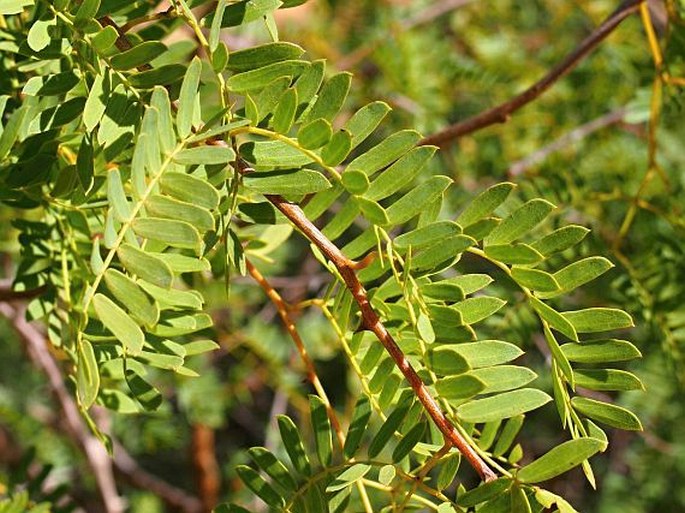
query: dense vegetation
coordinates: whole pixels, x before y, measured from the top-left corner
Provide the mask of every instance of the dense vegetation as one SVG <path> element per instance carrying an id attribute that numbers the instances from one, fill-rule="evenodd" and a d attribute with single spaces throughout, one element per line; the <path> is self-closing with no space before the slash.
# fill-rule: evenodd
<path id="1" fill-rule="evenodd" d="M 561 511 L 675 511 L 685 507 L 685 459 L 682 343 L 685 338 L 685 271 L 682 95 L 685 49 L 682 2 L 543 2 L 251 0 L 236 1 L 0 0 L 0 341 L 0 495 L 0 511 L 247 511 Z"/>

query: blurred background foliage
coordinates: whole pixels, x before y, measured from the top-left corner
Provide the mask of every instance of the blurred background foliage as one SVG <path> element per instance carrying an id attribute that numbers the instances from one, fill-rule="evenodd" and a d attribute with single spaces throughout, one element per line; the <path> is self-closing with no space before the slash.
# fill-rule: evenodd
<path id="1" fill-rule="evenodd" d="M 543 196 L 559 206 L 558 219 L 593 228 L 577 252 L 606 255 L 617 267 L 564 302 L 563 307 L 599 304 L 620 306 L 636 318 L 632 338 L 645 357 L 632 366 L 647 386 L 647 393 L 627 392 L 618 400 L 640 415 L 645 433 L 614 433 L 608 456 L 597 458 L 598 492 L 592 493 L 579 470 L 550 485 L 583 512 L 632 513 L 685 510 L 685 410 L 683 349 L 685 340 L 685 122 L 685 49 L 684 2 L 649 2 L 667 73 L 659 74 L 640 16 L 630 17 L 578 67 L 537 100 L 520 110 L 507 122 L 461 138 L 442 150 L 439 169 L 457 182 L 445 207 L 457 212 L 469 197 L 500 180 L 516 182 L 521 199 Z M 615 1 L 542 0 L 481 2 L 465 0 L 312 0 L 301 7 L 279 13 L 280 38 L 306 48 L 311 59 L 326 58 L 330 67 L 356 74 L 347 107 L 350 114 L 370 100 L 383 99 L 395 108 L 383 130 L 414 127 L 426 135 L 505 101 L 532 84 L 572 49 L 617 6 Z M 249 279 L 235 278 L 227 301 L 222 280 L 200 284 L 216 324 L 213 336 L 223 348 L 196 363 L 202 377 L 192 379 L 160 375 L 156 381 L 168 400 L 156 414 L 112 417 L 114 434 L 145 469 L 182 488 L 221 499 L 240 501 L 242 489 L 232 469 L 246 458 L 240 450 L 255 445 L 273 446 L 276 442 L 272 420 L 278 412 L 306 416 L 308 392 L 299 359 L 271 304 Z M 0 322 L 0 496 L 27 481 L 34 501 L 52 500 L 60 512 L 92 499 L 92 483 L 80 454 L 61 430 L 59 414 L 42 375 L 33 369 L 9 325 Z M 297 323 L 334 404 L 341 410 L 350 410 L 357 386 L 326 319 L 309 309 Z M 318 296 L 327 284 L 304 244 L 293 241 L 270 256 L 272 263 L 262 265 L 287 300 L 299 301 Z M 529 349 L 543 346 L 534 317 L 523 307 L 481 329 Z M 10 229 L 9 208 L 0 207 L 0 241 L 6 279 L 18 247 Z M 522 438 L 544 449 L 559 430 L 557 416 L 549 409 L 549 419 L 536 412 L 536 432 Z M 229 48 L 245 47 L 269 38 L 262 24 L 256 23 L 227 35 Z M 165 505 L 152 493 L 130 488 L 131 511 L 143 513 L 165 512 Z M 522 306 L 514 288 L 499 280 L 499 294 Z M 543 367 L 545 352 L 533 350 L 528 358 Z M 474 259 L 471 270 L 492 272 Z M 69 495 L 60 486 L 69 483 Z"/>

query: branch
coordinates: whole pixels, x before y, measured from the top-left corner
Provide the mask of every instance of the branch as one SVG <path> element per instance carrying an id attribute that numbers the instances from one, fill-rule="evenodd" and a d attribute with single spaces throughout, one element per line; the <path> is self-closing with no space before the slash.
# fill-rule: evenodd
<path id="1" fill-rule="evenodd" d="M 410 363 L 369 302 L 368 294 L 354 272 L 359 265 L 345 256 L 305 215 L 298 205 L 289 202 L 279 195 L 265 195 L 265 197 L 295 225 L 309 241 L 315 245 L 336 267 L 341 277 L 360 309 L 362 329 L 373 332 L 393 359 L 426 411 L 443 435 L 446 441 L 457 448 L 484 481 L 494 480 L 497 476 L 468 443 L 446 416 Z M 242 173 L 245 164 L 239 160 L 236 165 Z"/>
<path id="2" fill-rule="evenodd" d="M 18 291 L 12 290 L 11 285 L 7 287 L 0 283 L 0 302 L 10 302 L 22 300 L 28 300 L 33 299 L 42 295 L 48 290 L 48 285 L 44 285 L 31 290 Z"/>
<path id="3" fill-rule="evenodd" d="M 199 500 L 183 490 L 173 486 L 142 468 L 118 441 L 113 441 L 114 453 L 113 459 L 115 470 L 120 474 L 132 485 L 139 489 L 148 491 L 158 496 L 165 504 L 171 508 L 177 509 L 186 513 L 198 513 L 202 511 L 202 506 Z"/>
<path id="4" fill-rule="evenodd" d="M 274 305 L 285 327 L 296 346 L 301 359 L 305 365 L 307 378 L 310 382 L 325 405 L 328 415 L 341 447 L 343 447 L 345 439 L 342 428 L 335 412 L 319 379 L 312 361 L 296 328 L 295 324 L 290 315 L 288 306 L 279 294 L 249 260 L 246 260 L 247 270 L 253 278 L 260 286 Z"/>
<path id="5" fill-rule="evenodd" d="M 621 122 L 626 114 L 627 108 L 620 108 L 603 115 L 593 120 L 579 126 L 524 158 L 513 163 L 508 170 L 508 177 L 515 177 L 524 173 L 532 166 L 544 160 L 553 153 L 563 148 L 581 140 L 587 136 L 605 127 Z"/>
<path id="6" fill-rule="evenodd" d="M 515 97 L 497 106 L 448 127 L 432 135 L 425 137 L 419 144 L 443 146 L 462 136 L 494 124 L 507 122 L 512 113 L 536 99 L 556 82 L 567 74 L 602 42 L 622 21 L 639 10 L 640 6 L 645 0 L 624 0 L 614 12 L 608 17 L 569 54 L 558 64 L 549 71 L 543 78 Z"/>
<path id="7" fill-rule="evenodd" d="M 93 473 L 106 513 L 122 513 L 125 509 L 124 500 L 118 495 L 112 469 L 111 461 L 104 446 L 87 428 L 72 397 L 65 386 L 62 374 L 46 345 L 44 335 L 24 319 L 25 307 L 14 308 L 7 304 L 0 303 L 0 311 L 11 323 L 13 328 L 25 343 L 30 357 L 37 366 L 44 372 L 48 379 L 50 387 L 62 410 L 69 433 L 80 447 L 84 454 Z"/>

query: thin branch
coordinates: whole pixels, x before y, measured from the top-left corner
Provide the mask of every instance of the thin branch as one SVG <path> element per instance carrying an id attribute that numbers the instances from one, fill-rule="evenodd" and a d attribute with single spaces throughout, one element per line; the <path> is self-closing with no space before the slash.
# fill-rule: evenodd
<path id="1" fill-rule="evenodd" d="M 125 509 L 125 502 L 118 494 L 113 474 L 111 460 L 103 444 L 89 431 L 80 414 L 77 405 L 64 384 L 63 376 L 54 359 L 48 349 L 43 334 L 25 320 L 25 307 L 14 308 L 7 304 L 0 303 L 0 313 L 6 317 L 11 323 L 13 328 L 26 344 L 28 354 L 37 366 L 44 372 L 48 379 L 50 387 L 64 414 L 64 419 L 70 434 L 83 452 L 93 473 L 104 508 L 107 513 L 122 513 Z"/>
<path id="2" fill-rule="evenodd" d="M 583 139 L 591 134 L 608 126 L 621 122 L 626 115 L 627 109 L 623 107 L 610 112 L 579 126 L 550 143 L 522 159 L 515 162 L 511 165 L 508 171 L 508 176 L 512 178 L 520 175 L 524 173 L 531 167 L 543 161 L 552 154 Z"/>
<path id="3" fill-rule="evenodd" d="M 426 411 L 445 438 L 445 441 L 455 446 L 463 455 L 484 481 L 490 481 L 497 477 L 495 473 L 475 451 L 446 416 L 402 351 L 377 314 L 370 304 L 367 293 L 355 273 L 358 264 L 345 256 L 306 216 L 299 206 L 289 202 L 279 195 L 266 195 L 265 197 L 297 227 L 308 240 L 312 243 L 332 262 L 360 309 L 362 329 L 373 332 L 393 359 L 396 365 L 402 373 Z M 242 173 L 245 164 L 239 160 L 236 165 Z"/>
<path id="4" fill-rule="evenodd" d="M 36 298 L 44 294 L 49 289 L 48 285 L 44 285 L 31 290 L 18 291 L 12 290 L 11 286 L 6 287 L 0 283 L 0 302 L 10 302 L 22 300 L 28 300 Z"/>
<path id="5" fill-rule="evenodd" d="M 118 441 L 113 441 L 114 455 L 113 461 L 115 469 L 122 477 L 132 485 L 139 489 L 148 491 L 159 497 L 165 504 L 171 508 L 177 509 L 186 513 L 198 513 L 202 511 L 202 506 L 199 499 L 172 485 L 143 469 Z"/>
<path id="6" fill-rule="evenodd" d="M 432 135 L 425 137 L 419 144 L 443 146 L 462 136 L 494 124 L 507 122 L 512 113 L 536 99 L 556 82 L 567 74 L 599 45 L 624 20 L 639 10 L 641 4 L 646 0 L 624 0 L 614 12 L 608 17 L 569 54 L 558 64 L 549 71 L 543 78 L 515 97 L 497 106 L 448 127 Z"/>
<path id="7" fill-rule="evenodd" d="M 344 446 L 345 439 L 343 431 L 340 423 L 335 412 L 319 379 L 314 365 L 304 345 L 303 341 L 296 328 L 295 324 L 290 315 L 288 306 L 277 291 L 272 287 L 266 279 L 248 259 L 246 263 L 248 271 L 252 277 L 260 286 L 274 305 L 285 327 L 295 344 L 301 359 L 305 365 L 307 378 L 310 382 L 325 405 L 328 415 L 341 447 Z"/>

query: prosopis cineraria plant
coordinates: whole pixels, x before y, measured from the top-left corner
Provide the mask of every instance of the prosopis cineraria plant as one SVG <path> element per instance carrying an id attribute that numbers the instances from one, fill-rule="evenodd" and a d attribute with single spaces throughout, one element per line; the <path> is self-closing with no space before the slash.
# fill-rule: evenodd
<path id="1" fill-rule="evenodd" d="M 22 244 L 13 292 L 29 299 L 27 318 L 43 322 L 49 341 L 64 356 L 64 378 L 74 380 L 74 395 L 85 421 L 107 443 L 88 413 L 95 404 L 127 415 L 156 410 L 163 402 L 150 368 L 192 378 L 198 374 L 187 361 L 219 347 L 211 338 L 213 320 L 204 309 L 201 278 L 227 282 L 248 274 L 272 302 L 302 359 L 311 388 L 310 415 L 296 423 L 288 416 L 279 416 L 280 443 L 274 452 L 258 446 L 247 451 L 253 463 L 235 468 L 246 487 L 277 511 L 332 511 L 428 509 L 439 511 L 538 511 L 542 508 L 574 511 L 563 498 L 541 488 L 542 483 L 579 465 L 594 485 L 590 458 L 607 448 L 606 428 L 641 430 L 639 419 L 605 395 L 579 394 L 577 388 L 602 392 L 642 389 L 639 379 L 619 366 L 641 354 L 625 337 L 632 318 L 620 309 L 595 306 L 564 312 L 558 300 L 609 270 L 613 263 L 601 256 L 576 257 L 573 248 L 588 234 L 585 227 L 564 223 L 550 201 L 518 199 L 512 183 L 498 183 L 474 197 L 455 215 L 444 215 L 442 200 L 453 180 L 436 172 L 435 147 L 411 128 L 388 134 L 381 125 L 390 108 L 379 100 L 348 114 L 345 107 L 353 76 L 307 59 L 303 47 L 278 40 L 274 11 L 304 2 L 176 0 L 163 7 L 160 2 L 7 0 L 0 2 L 2 52 L 0 163 L 0 201 L 17 211 L 15 226 Z M 296 324 L 296 308 L 287 304 L 258 267 L 303 239 L 330 281 L 306 306 L 323 317 L 354 378 L 354 409 L 330 402 Z M 548 360 L 541 381 L 520 346 L 493 334 L 491 321 L 524 310 L 536 316 Z M 543 454 L 528 454 L 517 435 L 536 410 L 557 410 L 561 442 Z M 272 41 L 236 51 L 223 37 L 251 23 L 261 24 Z M 518 305 L 498 297 L 497 280 L 513 284 L 520 293 Z M 488 273 L 470 273 L 461 260 L 485 262 Z M 216 511 L 246 511 L 237 505 L 223 505 Z M 166 37 L 183 30 L 183 39 Z"/>

